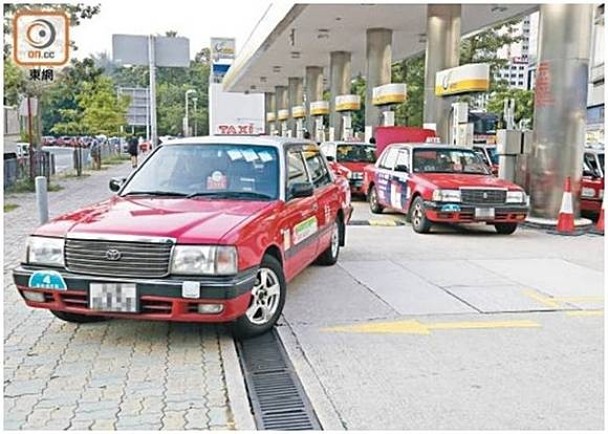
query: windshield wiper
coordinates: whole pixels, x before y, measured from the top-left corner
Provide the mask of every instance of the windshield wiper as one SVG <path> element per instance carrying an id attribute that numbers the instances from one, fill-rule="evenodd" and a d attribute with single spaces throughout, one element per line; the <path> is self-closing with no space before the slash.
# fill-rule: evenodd
<path id="1" fill-rule="evenodd" d="M 273 199 L 271 196 L 264 194 L 256 192 L 242 191 L 220 191 L 216 192 L 198 192 L 192 193 L 186 196 L 186 198 L 203 197 L 229 198 L 241 198 L 264 199 L 268 200 Z"/>
<path id="2" fill-rule="evenodd" d="M 122 195 L 123 197 L 130 196 L 138 195 L 161 196 L 185 197 L 189 195 L 185 193 L 169 191 L 132 191 Z"/>

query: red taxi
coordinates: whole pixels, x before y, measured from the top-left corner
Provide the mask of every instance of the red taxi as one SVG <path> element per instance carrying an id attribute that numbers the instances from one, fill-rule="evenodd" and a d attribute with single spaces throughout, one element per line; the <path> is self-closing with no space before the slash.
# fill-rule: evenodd
<path id="1" fill-rule="evenodd" d="M 375 163 L 376 159 L 376 147 L 372 144 L 361 142 L 348 142 L 325 142 L 321 144 L 321 149 L 329 162 L 332 169 L 336 174 L 344 176 L 349 180 L 350 187 L 352 195 L 365 195 L 366 191 L 363 188 L 363 174 L 365 166 Z"/>
<path id="2" fill-rule="evenodd" d="M 583 161 L 583 172 L 580 199 L 580 208 L 582 212 L 587 212 L 593 214 L 599 214 L 601 210 L 601 206 L 603 198 L 605 186 L 604 173 L 605 161 L 603 149 L 590 149 L 585 149 Z"/>
<path id="3" fill-rule="evenodd" d="M 352 211 L 347 180 L 332 175 L 317 145 L 295 139 L 241 136 L 179 139 L 158 147 L 144 163 L 126 179 L 111 179 L 110 189 L 119 192 L 110 199 L 58 217 L 37 229 L 27 240 L 25 261 L 13 271 L 14 281 L 26 304 L 32 307 L 49 309 L 57 317 L 68 322 L 85 323 L 112 317 L 135 319 L 195 322 L 234 322 L 235 333 L 242 336 L 256 335 L 271 328 L 281 313 L 286 298 L 286 284 L 312 262 L 328 265 L 336 263 L 340 249 L 345 243 L 345 229 Z"/>
<path id="4" fill-rule="evenodd" d="M 486 164 L 491 168 L 492 174 L 496 176 L 498 175 L 499 161 L 499 157 L 497 151 L 497 145 L 489 144 L 474 144 L 472 149 L 478 152 Z"/>
<path id="5" fill-rule="evenodd" d="M 523 189 L 513 183 L 494 177 L 476 152 L 469 148 L 446 145 L 424 144 L 394 144 L 385 149 L 375 165 L 367 167 L 364 174 L 364 187 L 367 191 L 370 208 L 373 213 L 380 213 L 386 207 L 406 214 L 416 232 L 428 233 L 433 223 L 464 223 L 481 222 L 494 225 L 499 234 L 510 234 L 515 231 L 519 223 L 524 221 L 528 211 L 527 198 Z"/>

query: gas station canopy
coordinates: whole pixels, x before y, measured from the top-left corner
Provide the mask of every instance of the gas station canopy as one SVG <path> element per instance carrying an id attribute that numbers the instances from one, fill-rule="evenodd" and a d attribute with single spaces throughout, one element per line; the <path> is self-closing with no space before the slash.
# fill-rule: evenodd
<path id="1" fill-rule="evenodd" d="M 290 4 L 278 3 L 269 7 L 239 54 L 223 81 L 225 90 L 239 92 L 274 92 L 276 86 L 287 86 L 289 77 L 303 77 L 307 66 L 329 67 L 330 52 L 339 51 L 351 52 L 352 60 L 351 69 L 353 77 L 366 74 L 366 29 L 383 28 L 392 29 L 392 60 L 395 62 L 426 51 L 427 4 Z M 477 4 L 462 4 L 461 21 L 461 34 L 463 38 L 515 17 L 523 17 L 539 9 L 539 4 Z"/>

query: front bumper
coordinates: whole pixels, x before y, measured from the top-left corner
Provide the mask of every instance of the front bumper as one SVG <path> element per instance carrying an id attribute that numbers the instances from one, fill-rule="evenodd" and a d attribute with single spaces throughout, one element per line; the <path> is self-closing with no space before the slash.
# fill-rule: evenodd
<path id="1" fill-rule="evenodd" d="M 602 201 L 602 199 L 581 198 L 580 203 L 580 210 L 585 212 L 596 213 L 600 213 L 601 209 Z"/>
<path id="2" fill-rule="evenodd" d="M 523 204 L 467 204 L 445 203 L 429 201 L 425 201 L 426 216 L 430 221 L 437 222 L 464 223 L 484 222 L 491 223 L 517 223 L 525 221 L 529 209 L 527 205 Z M 476 216 L 476 209 L 487 210 L 494 209 L 494 217 L 489 217 L 485 216 L 481 217 Z"/>
<path id="3" fill-rule="evenodd" d="M 86 315 L 149 320 L 188 322 L 230 322 L 243 315 L 248 307 L 257 272 L 257 266 L 230 277 L 171 277 L 160 279 L 116 278 L 76 274 L 60 269 L 52 269 L 60 273 L 66 285 L 67 289 L 51 289 L 29 286 L 30 277 L 37 271 L 52 270 L 49 268 L 22 265 L 13 270 L 13 279 L 20 294 L 28 306 Z M 137 313 L 123 313 L 92 310 L 89 306 L 89 289 L 91 283 L 135 283 L 139 307 Z M 200 298 L 182 297 L 183 285 L 186 281 L 200 283 Z M 224 308 L 219 314 L 198 314 L 198 304 L 221 304 Z M 31 301 L 24 297 L 23 291 L 39 292 L 44 294 L 44 302 Z"/>

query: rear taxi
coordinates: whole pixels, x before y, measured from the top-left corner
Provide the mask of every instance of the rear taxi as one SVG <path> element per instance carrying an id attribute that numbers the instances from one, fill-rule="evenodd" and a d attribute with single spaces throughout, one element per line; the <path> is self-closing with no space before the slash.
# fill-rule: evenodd
<path id="1" fill-rule="evenodd" d="M 510 182 L 494 177 L 487 166 L 475 151 L 469 148 L 446 145 L 424 144 L 393 144 L 384 150 L 375 165 L 367 166 L 364 175 L 364 188 L 367 193 L 370 208 L 373 213 L 379 213 L 388 208 L 406 214 L 416 232 L 428 233 L 434 223 L 473 223 L 477 222 L 494 225 L 499 234 L 512 234 L 517 228 L 518 224 L 525 220 L 528 210 L 527 196 L 522 188 Z"/>
<path id="2" fill-rule="evenodd" d="M 583 164 L 583 172 L 580 199 L 580 208 L 582 212 L 586 212 L 592 214 L 599 214 L 601 210 L 601 206 L 604 194 L 605 186 L 604 166 L 605 162 L 605 154 L 603 149 L 586 148 L 584 153 Z"/>
<path id="3" fill-rule="evenodd" d="M 372 144 L 361 142 L 325 142 L 321 144 L 321 149 L 336 174 L 344 176 L 348 179 L 352 195 L 364 196 L 366 192 L 363 187 L 363 175 L 364 169 L 367 165 L 375 163 L 376 159 L 376 147 Z"/>

